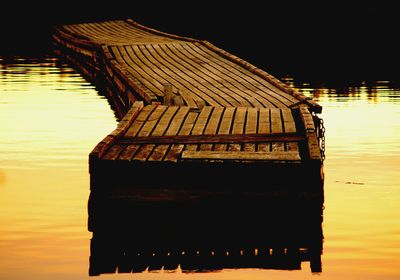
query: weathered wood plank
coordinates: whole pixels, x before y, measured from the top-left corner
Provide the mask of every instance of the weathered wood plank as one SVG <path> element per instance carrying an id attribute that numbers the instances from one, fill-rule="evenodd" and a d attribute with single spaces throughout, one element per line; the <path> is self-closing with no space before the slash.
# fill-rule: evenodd
<path id="1" fill-rule="evenodd" d="M 258 131 L 256 131 L 260 134 L 267 134 L 271 133 L 270 112 L 270 110 L 266 108 L 260 108 L 259 111 L 259 116 Z M 270 143 L 261 143 L 257 145 L 257 149 L 258 151 L 269 152 L 270 150 Z"/>
<path id="2" fill-rule="evenodd" d="M 121 64 L 125 64 L 129 72 L 137 78 L 149 89 L 158 96 L 163 96 L 163 88 L 162 84 L 168 82 L 163 75 L 154 74 L 153 68 L 146 64 L 147 60 L 140 57 L 140 52 L 134 52 L 131 46 L 119 46 L 118 48 L 122 56 L 116 58 Z"/>
<path id="3" fill-rule="evenodd" d="M 321 161 L 322 159 L 320 150 L 316 134 L 315 124 L 314 123 L 313 118 L 308 108 L 304 106 L 300 106 L 300 113 L 301 119 L 305 128 L 307 140 L 308 152 L 309 158 L 312 160 L 316 160 Z"/>
<path id="4" fill-rule="evenodd" d="M 208 122 L 205 129 L 204 134 L 205 135 L 215 134 L 217 132 L 218 126 L 220 122 L 222 114 L 224 110 L 224 108 L 220 107 L 215 107 Z M 201 144 L 199 148 L 201 150 L 212 150 L 213 145 L 211 144 Z"/>
<path id="5" fill-rule="evenodd" d="M 189 109 L 191 108 L 184 106 L 186 107 L 179 107 L 179 110 L 174 117 L 170 125 L 165 133 L 166 136 L 173 135 L 177 135 L 181 127 L 184 120 L 185 120 L 186 116 L 189 112 Z"/>
<path id="6" fill-rule="evenodd" d="M 233 120 L 233 117 L 236 109 L 233 107 L 226 107 L 221 122 L 218 132 L 219 135 L 226 135 L 230 133 L 231 128 Z M 214 150 L 217 151 L 226 151 L 227 147 L 227 144 L 215 144 L 214 146 Z"/>
<path id="7" fill-rule="evenodd" d="M 258 110 L 255 108 L 248 108 L 247 113 L 247 115 L 245 127 L 245 134 L 253 134 L 257 133 L 258 119 Z M 246 151 L 254 152 L 256 148 L 255 145 L 256 144 L 245 143 L 243 146 L 243 150 Z"/>
<path id="8" fill-rule="evenodd" d="M 174 106 L 170 106 L 166 111 L 161 119 L 151 134 L 153 136 L 160 136 L 165 134 L 171 122 L 179 108 L 180 107 Z M 161 161 L 162 159 L 165 155 L 168 149 L 169 145 L 160 145 L 156 146 L 152 153 L 148 158 L 149 161 Z"/>
<path id="9" fill-rule="evenodd" d="M 227 82 L 223 85 L 228 89 L 233 90 L 244 97 L 248 101 L 251 97 L 250 91 L 251 93 L 258 89 L 249 84 L 244 85 L 241 81 L 241 77 L 239 76 L 232 77 L 228 71 L 219 65 L 209 56 L 203 56 L 199 53 L 194 51 L 193 48 L 189 47 L 189 44 L 175 44 L 173 45 L 167 45 L 171 50 L 176 53 L 180 53 L 187 58 L 187 62 L 196 67 L 201 66 L 197 71 L 202 71 L 205 75 L 210 75 L 214 80 L 218 81 L 222 81 Z M 257 99 L 255 101 L 256 103 L 251 105 L 254 106 L 261 105 Z M 250 92 L 246 92 L 247 89 Z"/>
<path id="10" fill-rule="evenodd" d="M 221 66 L 228 69 L 236 74 L 236 75 L 246 79 L 251 83 L 257 86 L 260 90 L 260 94 L 265 95 L 268 99 L 272 99 L 279 107 L 286 107 L 299 100 L 291 96 L 264 79 L 254 74 L 250 71 L 237 63 L 227 59 L 222 56 L 218 53 L 212 50 L 217 48 L 208 42 L 202 43 L 195 43 L 188 46 L 195 48 L 197 52 L 198 50 L 216 59 Z M 208 47 L 213 46 L 210 48 Z"/>
<path id="11" fill-rule="evenodd" d="M 150 135 L 153 136 L 159 136 L 164 135 L 165 131 L 166 132 L 171 121 L 178 110 L 180 108 L 177 106 L 168 106 L 166 110 L 159 121 L 154 129 Z M 151 115 L 150 118 L 152 117 Z"/>
<path id="12" fill-rule="evenodd" d="M 271 94 L 272 93 L 277 94 L 276 97 L 279 98 L 283 98 L 280 100 L 284 101 L 284 99 L 290 100 L 304 100 L 307 105 L 315 112 L 321 112 L 321 108 L 318 104 L 311 100 L 307 100 L 307 98 L 292 88 L 289 87 L 268 73 L 241 59 L 217 47 L 206 41 L 202 41 L 201 44 L 209 49 L 214 53 L 238 65 L 242 69 L 248 70 L 250 72 L 255 75 L 254 78 L 260 81 L 265 86 L 272 90 Z M 291 106 L 289 105 L 286 103 L 287 106 Z"/>
<path id="13" fill-rule="evenodd" d="M 146 59 L 154 65 L 152 69 L 161 77 L 165 77 L 172 85 L 180 91 L 185 92 L 190 92 L 194 100 L 203 100 L 210 104 L 215 104 L 219 105 L 227 103 L 222 99 L 207 92 L 204 86 L 193 79 L 189 79 L 181 73 L 182 71 L 176 69 L 172 66 L 161 56 L 159 54 L 156 49 L 158 45 L 143 45 L 141 46 L 131 46 L 137 52 L 142 52 Z"/>
<path id="14" fill-rule="evenodd" d="M 281 109 L 283 120 L 284 132 L 289 132 L 287 133 L 296 132 L 296 128 L 295 121 L 293 115 L 293 111 L 289 109 Z M 285 150 L 290 151 L 299 151 L 298 143 L 296 142 L 288 142 L 286 143 L 285 144 Z"/>
<path id="15" fill-rule="evenodd" d="M 117 144 L 112 145 L 102 158 L 104 160 L 113 160 L 117 159 L 119 155 L 126 146 Z"/>
<path id="16" fill-rule="evenodd" d="M 172 50 L 168 45 L 164 44 L 160 44 L 159 47 L 164 52 L 165 56 L 170 58 L 174 61 L 176 61 L 175 66 L 192 78 L 198 81 L 203 83 L 210 91 L 216 94 L 220 94 L 225 100 L 228 96 L 230 104 L 234 100 L 235 104 L 242 106 L 251 106 L 244 96 L 234 88 L 230 88 L 226 86 L 227 81 L 217 76 L 211 71 L 204 71 L 203 63 L 193 60 L 189 57 L 184 54 L 184 53 Z M 191 43 L 182 43 L 180 44 L 174 44 L 174 47 L 178 49 L 182 49 L 181 45 Z"/>
<path id="17" fill-rule="evenodd" d="M 240 107 L 236 109 L 233 125 L 232 130 L 232 134 L 242 134 L 244 130 L 244 126 L 247 112 L 247 108 L 244 107 Z M 241 149 L 241 145 L 239 144 L 229 144 L 228 149 L 230 151 L 240 151 Z"/>
<path id="18" fill-rule="evenodd" d="M 155 147 L 157 145 L 153 144 L 143 144 L 145 145 L 141 145 L 139 149 L 133 157 L 132 160 L 137 161 L 143 162 L 146 161 L 149 156 Z"/>
<path id="19" fill-rule="evenodd" d="M 130 161 L 135 154 L 138 150 L 140 146 L 141 145 L 134 144 L 132 145 L 128 145 L 120 154 L 118 158 L 120 160 L 126 161 Z"/>
<path id="20" fill-rule="evenodd" d="M 186 116 L 186 117 L 178 133 L 179 136 L 189 135 L 191 132 L 195 123 L 199 113 L 195 112 L 189 112 Z M 183 150 L 185 145 L 181 144 L 172 144 L 171 148 L 164 159 L 164 161 L 177 162 L 179 156 Z"/>
<path id="21" fill-rule="evenodd" d="M 301 161 L 300 155 L 296 152 L 257 152 L 235 151 L 188 151 L 184 150 L 182 154 L 182 160 L 234 160 L 257 161 Z"/>
<path id="22" fill-rule="evenodd" d="M 138 93 L 140 97 L 150 103 L 157 100 L 157 87 L 153 84 L 152 84 L 145 78 L 145 74 L 140 67 L 135 66 L 135 62 L 132 62 L 130 57 L 126 53 L 124 46 L 116 47 L 118 46 L 111 46 L 110 49 L 116 60 L 108 61 L 114 73 L 113 78 L 116 83 L 120 78 L 124 78 L 120 85 L 121 91 L 124 91 L 123 87 L 126 89 L 128 85 L 132 88 Z"/>
<path id="23" fill-rule="evenodd" d="M 282 112 L 284 131 L 287 132 L 296 132 L 296 128 L 295 123 L 292 112 L 292 110 L 288 109 L 282 109 L 281 112 Z"/>
<path id="24" fill-rule="evenodd" d="M 214 107 L 209 106 L 205 106 L 201 111 L 194 125 L 191 135 L 199 135 L 203 134 L 205 128 L 209 118 L 214 108 Z M 185 146 L 184 150 L 196 150 L 198 149 L 198 145 L 190 144 Z"/>
<path id="25" fill-rule="evenodd" d="M 153 111 L 156 107 L 156 105 L 147 105 L 149 106 L 145 106 L 135 120 L 131 125 L 126 132 L 124 136 L 132 136 L 132 137 L 136 136 L 139 131 L 148 117 Z"/>
<path id="26" fill-rule="evenodd" d="M 178 132 L 189 111 L 189 107 L 180 107 L 179 110 L 174 117 L 164 135 L 166 136 L 170 136 L 177 135 Z M 151 161 L 159 161 L 163 160 L 164 157 L 168 151 L 169 148 L 173 148 L 170 143 L 165 145 L 158 145 L 153 151 L 152 155 L 150 156 L 148 160 Z M 170 157 L 167 158 L 170 159 Z"/>
<path id="27" fill-rule="evenodd" d="M 271 125 L 271 133 L 283 133 L 283 126 L 281 116 L 281 110 L 279 109 L 270 109 Z"/>
<path id="28" fill-rule="evenodd" d="M 149 115 L 143 126 L 142 126 L 137 135 L 141 137 L 149 136 L 167 109 L 169 107 L 161 105 L 157 105 L 153 112 Z M 152 144 L 143 144 L 139 149 L 133 157 L 132 160 L 137 161 L 146 161 L 148 157 L 156 145 Z"/>
<path id="29" fill-rule="evenodd" d="M 168 106 L 158 105 L 148 118 L 140 130 L 137 135 L 140 136 L 146 136 L 150 135 L 152 131 L 161 118 L 164 113 L 167 110 Z"/>
<path id="30" fill-rule="evenodd" d="M 144 144 L 148 143 L 161 144 L 166 144 L 179 143 L 190 144 L 197 143 L 195 144 L 212 143 L 228 143 L 232 144 L 239 143 L 255 143 L 273 141 L 298 141 L 305 140 L 305 136 L 301 134 L 297 133 L 278 133 L 262 134 L 258 133 L 254 134 L 245 134 L 212 134 L 204 135 L 206 134 L 190 135 L 180 135 L 158 136 L 134 137 L 123 137 L 119 139 L 119 143 L 128 144 Z"/>
<path id="31" fill-rule="evenodd" d="M 161 47 L 161 45 L 151 45 L 151 49 L 150 47 L 147 48 L 154 57 L 160 62 L 174 73 L 176 77 L 179 77 L 181 82 L 185 81 L 189 83 L 192 87 L 199 88 L 204 88 L 204 92 L 213 99 L 219 103 L 214 105 L 220 104 L 226 106 L 239 105 L 240 103 L 235 99 L 219 90 L 219 89 L 206 80 L 203 79 L 199 76 L 185 68 L 181 65 L 185 62 L 181 59 L 178 60 L 180 61 L 176 61 L 165 53 Z"/>
<path id="32" fill-rule="evenodd" d="M 310 133 L 315 132 L 315 126 L 312 115 L 311 114 L 306 106 L 301 106 L 300 109 L 300 113 L 301 119 L 304 125 L 306 131 Z"/>
<path id="33" fill-rule="evenodd" d="M 195 60 L 199 60 L 203 62 L 202 66 L 210 72 L 217 74 L 224 80 L 231 82 L 232 86 L 238 88 L 243 95 L 247 96 L 247 100 L 255 107 L 277 107 L 271 101 L 266 98 L 265 94 L 259 94 L 261 88 L 254 87 L 254 84 L 243 78 L 243 75 L 237 73 L 228 66 L 223 64 L 212 56 L 205 53 L 199 52 L 195 50 L 195 45 L 191 44 L 192 45 L 186 44 L 182 46 L 182 52 L 187 52 L 188 55 L 192 55 Z"/>
<path id="34" fill-rule="evenodd" d="M 283 122 L 281 116 L 281 110 L 279 109 L 269 109 L 271 110 L 270 114 L 271 118 L 271 132 L 274 133 L 283 133 Z M 284 143 L 282 142 L 273 142 L 271 145 L 271 150 L 274 151 L 284 151 L 285 147 Z"/>

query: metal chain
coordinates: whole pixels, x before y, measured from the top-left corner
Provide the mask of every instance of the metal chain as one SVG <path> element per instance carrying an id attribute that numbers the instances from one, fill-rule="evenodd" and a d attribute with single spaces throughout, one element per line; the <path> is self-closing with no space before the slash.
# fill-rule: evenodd
<path id="1" fill-rule="evenodd" d="M 325 143 L 325 133 L 326 129 L 324 125 L 324 122 L 322 118 L 320 118 L 320 136 L 319 138 L 320 142 L 322 162 L 323 161 L 325 160 Z"/>
<path id="2" fill-rule="evenodd" d="M 325 128 L 323 119 L 318 117 L 319 116 L 314 115 L 314 120 L 316 124 L 316 128 L 317 136 L 319 143 L 322 161 L 326 160 L 325 159 L 325 133 L 326 129 Z"/>

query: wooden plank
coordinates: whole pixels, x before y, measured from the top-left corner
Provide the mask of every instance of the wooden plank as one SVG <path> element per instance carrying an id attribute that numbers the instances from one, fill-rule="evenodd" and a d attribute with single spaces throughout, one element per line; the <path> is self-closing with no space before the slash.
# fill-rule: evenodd
<path id="1" fill-rule="evenodd" d="M 109 62 L 113 71 L 113 78 L 114 82 L 118 81 L 122 78 L 123 80 L 120 84 L 120 88 L 124 87 L 126 90 L 128 85 L 131 88 L 143 99 L 149 103 L 153 102 L 157 100 L 157 95 L 161 94 L 158 90 L 156 86 L 150 82 L 145 78 L 145 74 L 140 67 L 139 67 L 133 62 L 128 54 L 127 54 L 124 46 L 111 46 L 110 49 L 117 60 L 112 60 Z M 121 91 L 125 91 L 122 88 Z"/>
<path id="2" fill-rule="evenodd" d="M 238 75 L 226 68 L 220 65 L 218 61 L 213 57 L 204 53 L 199 52 L 195 51 L 193 43 L 190 47 L 187 45 L 182 45 L 182 49 L 178 49 L 182 52 L 192 56 L 196 60 L 203 62 L 202 66 L 210 72 L 217 74 L 218 76 L 227 81 L 230 81 L 232 85 L 241 91 L 241 94 L 247 95 L 247 100 L 255 107 L 276 107 L 274 104 L 263 95 L 257 93 L 261 89 L 256 87 L 251 83 L 247 80 L 243 78 L 241 74 Z"/>
<path id="3" fill-rule="evenodd" d="M 158 96 L 163 96 L 163 88 L 162 84 L 169 82 L 163 78 L 163 76 L 158 75 L 154 75 L 153 68 L 144 63 L 148 61 L 145 59 L 141 59 L 138 55 L 138 53 L 133 51 L 132 46 L 119 46 L 118 48 L 121 53 L 121 57 L 116 57 L 121 64 L 125 64 L 129 72 L 155 94 Z"/>
<path id="4" fill-rule="evenodd" d="M 252 99 L 250 92 L 253 91 L 253 92 L 257 89 L 254 87 L 247 87 L 240 82 L 241 77 L 239 76 L 233 77 L 228 74 L 227 70 L 221 67 L 217 64 L 208 56 L 203 56 L 192 48 L 188 46 L 189 44 L 176 44 L 172 45 L 167 45 L 171 50 L 176 53 L 180 53 L 188 59 L 186 61 L 205 74 L 205 75 L 210 76 L 217 81 L 223 81 L 222 85 L 228 89 L 235 92 L 240 95 L 244 97 L 246 101 L 251 103 L 250 107 L 251 106 L 258 106 L 263 105 L 256 99 L 252 100 L 256 102 L 254 104 L 248 100 Z"/>
<path id="5" fill-rule="evenodd" d="M 218 132 L 219 135 L 226 135 L 230 133 L 231 128 L 234 114 L 236 109 L 233 107 L 226 107 L 221 122 Z M 226 151 L 227 147 L 227 144 L 215 144 L 214 146 L 214 150 L 217 151 Z"/>
<path id="6" fill-rule="evenodd" d="M 217 96 L 211 96 L 209 92 L 205 91 L 203 86 L 198 82 L 193 80 L 189 81 L 183 76 L 179 75 L 179 71 L 170 66 L 168 62 L 160 56 L 156 50 L 156 46 L 151 45 L 149 46 L 140 46 L 136 47 L 146 56 L 146 58 L 156 66 L 154 71 L 158 71 L 157 68 L 161 69 L 165 73 L 163 74 L 172 85 L 180 91 L 186 91 L 190 92 L 195 100 L 202 99 L 211 104 L 216 104 L 220 105 L 225 103 L 224 99 L 219 101 Z M 133 46 L 134 49 L 137 48 Z"/>
<path id="7" fill-rule="evenodd" d="M 139 131 L 148 117 L 153 111 L 156 107 L 156 105 L 146 105 L 142 110 L 135 120 L 131 125 L 127 131 L 124 136 L 132 136 L 132 137 L 136 136 Z"/>
<path id="8" fill-rule="evenodd" d="M 103 22 L 99 23 L 92 23 L 82 24 L 80 25 L 86 26 L 89 33 L 94 37 L 98 44 L 103 44 L 112 45 L 118 42 L 119 42 L 123 41 L 118 31 L 116 30 L 112 27 L 106 28 L 105 26 L 106 22 Z M 126 38 L 125 41 L 126 43 Z"/>
<path id="9" fill-rule="evenodd" d="M 215 134 L 217 132 L 218 126 L 220 122 L 222 114 L 224 110 L 224 108 L 220 107 L 215 107 L 209 120 L 207 124 L 205 129 L 204 134 L 205 135 Z M 212 150 L 213 146 L 212 144 L 201 144 L 199 148 L 201 150 Z"/>
<path id="10" fill-rule="evenodd" d="M 186 105 L 191 108 L 196 109 L 200 109 L 198 103 L 197 105 L 195 98 L 197 97 L 195 96 L 194 96 L 189 92 L 185 90 L 180 90 L 179 93 L 181 97 L 182 97 L 185 102 Z"/>
<path id="11" fill-rule="evenodd" d="M 152 131 L 161 118 L 163 114 L 164 114 L 168 107 L 163 105 L 158 105 L 152 113 L 148 118 L 141 129 L 138 133 L 137 135 L 140 136 L 146 136 L 150 135 Z"/>
<path id="12" fill-rule="evenodd" d="M 159 136 L 164 135 L 164 134 L 168 128 L 169 125 L 174 116 L 178 110 L 180 108 L 177 106 L 169 106 L 162 116 L 161 118 L 154 129 L 150 135 L 153 136 Z M 153 116 L 150 116 L 150 120 L 151 118 Z"/>
<path id="13" fill-rule="evenodd" d="M 126 146 L 124 145 L 123 145 L 116 144 L 109 148 L 109 149 L 102 158 L 104 160 L 113 160 L 117 159 L 119 155 Z"/>
<path id="14" fill-rule="evenodd" d="M 226 60 L 232 62 L 241 68 L 253 74 L 253 78 L 259 81 L 272 92 L 270 93 L 276 96 L 276 97 L 284 102 L 286 100 L 292 100 L 295 102 L 296 99 L 299 100 L 304 98 L 304 96 L 295 92 L 293 89 L 287 86 L 277 79 L 271 75 L 249 63 L 217 47 L 206 41 L 203 41 L 199 43 L 213 52 Z M 287 107 L 289 105 L 285 102 Z"/>
<path id="15" fill-rule="evenodd" d="M 210 84 L 205 81 L 199 81 L 199 77 L 190 71 L 180 65 L 181 61 L 179 63 L 173 60 L 172 58 L 165 54 L 159 45 L 150 45 L 152 46 L 147 46 L 147 50 L 151 53 L 151 55 L 166 67 L 169 71 L 173 72 L 173 76 L 177 78 L 184 84 L 190 88 L 192 88 L 197 94 L 203 98 L 207 98 L 208 103 L 212 104 L 216 106 L 227 106 L 238 105 L 239 103 L 235 100 L 229 96 L 222 93 L 216 94 L 217 88 L 213 87 L 214 91 L 209 88 Z"/>
<path id="16" fill-rule="evenodd" d="M 152 154 L 149 157 L 147 154 L 146 157 L 148 156 L 147 161 L 162 161 L 162 160 L 166 153 L 168 149 L 169 145 L 155 145 L 153 150 L 148 152 Z"/>
<path id="17" fill-rule="evenodd" d="M 281 112 L 282 112 L 284 131 L 287 132 L 296 132 L 296 128 L 295 123 L 292 112 L 292 110 L 288 109 L 282 109 Z"/>
<path id="18" fill-rule="evenodd" d="M 191 133 L 191 135 L 199 135 L 203 134 L 205 128 L 208 121 L 208 119 L 214 108 L 215 107 L 208 106 L 204 106 L 198 117 Z M 191 144 L 185 146 L 184 150 L 197 150 L 198 146 L 199 145 Z"/>
<path id="19" fill-rule="evenodd" d="M 189 151 L 185 150 L 182 154 L 182 160 L 233 160 L 256 161 L 301 161 L 299 153 L 295 152 L 256 152 L 234 151 Z"/>
<path id="20" fill-rule="evenodd" d="M 177 111 L 178 111 L 179 107 L 175 106 L 170 106 L 167 110 L 151 134 L 153 136 L 159 136 L 163 135 L 167 131 L 168 127 Z M 148 158 L 148 161 L 161 161 L 162 159 L 165 155 L 169 146 L 170 145 L 160 145 L 156 146 L 152 153 Z"/>
<path id="21" fill-rule="evenodd" d="M 292 112 L 294 112 L 290 109 L 283 109 L 281 110 L 283 119 L 284 131 L 289 133 L 294 132 L 296 132 L 296 127 L 294 119 Z M 299 147 L 297 142 L 288 142 L 286 143 L 285 144 L 285 150 L 290 151 L 299 151 Z"/>
<path id="22" fill-rule="evenodd" d="M 308 134 L 307 145 L 308 143 L 309 156 L 311 160 L 315 160 L 322 161 L 321 153 L 317 138 L 315 133 L 310 133 Z"/>
<path id="23" fill-rule="evenodd" d="M 179 135 L 135 137 L 123 137 L 119 139 L 119 143 L 128 144 L 148 144 L 152 143 L 157 144 L 167 144 L 178 143 L 191 144 L 224 143 L 236 144 L 239 143 L 256 143 L 272 141 L 298 141 L 305 140 L 305 136 L 301 134 L 297 133 L 282 133 L 258 134 L 260 133 L 252 134 L 245 134 L 207 134 L 189 135 Z"/>
<path id="24" fill-rule="evenodd" d="M 211 97 L 221 105 L 224 106 L 237 106 L 241 103 L 236 99 L 222 90 L 214 84 L 198 75 L 198 71 L 194 72 L 189 69 L 185 68 L 182 64 L 186 62 L 181 58 L 175 58 L 178 60 L 175 60 L 161 49 L 162 45 L 153 46 L 156 54 L 163 59 L 168 64 L 170 69 L 179 76 L 189 82 L 194 86 L 198 88 L 201 87 L 207 95 Z M 213 105 L 218 106 L 217 103 Z"/>
<path id="25" fill-rule="evenodd" d="M 283 124 L 281 116 L 281 110 L 276 108 L 277 109 L 270 109 L 271 123 L 271 133 L 283 133 Z M 285 147 L 284 143 L 282 142 L 273 142 L 271 145 L 271 150 L 274 151 L 284 151 Z"/>
<path id="26" fill-rule="evenodd" d="M 155 144 L 144 144 L 139 147 L 139 149 L 133 157 L 132 160 L 134 161 L 138 161 L 145 162 L 156 146 Z"/>
<path id="27" fill-rule="evenodd" d="M 307 140 L 308 154 L 310 159 L 313 160 L 317 160 L 322 161 L 322 159 L 320 149 L 316 135 L 316 131 L 315 126 L 312 115 L 311 114 L 308 107 L 302 106 L 300 108 L 300 114 L 306 133 Z"/>
<path id="28" fill-rule="evenodd" d="M 267 134 L 271 133 L 270 112 L 270 110 L 266 108 L 260 108 L 259 111 L 259 116 L 258 131 L 256 131 L 260 134 Z M 257 151 L 265 152 L 269 152 L 270 150 L 270 143 L 259 143 L 257 146 Z"/>
<path id="29" fill-rule="evenodd" d="M 200 113 L 194 112 L 189 112 L 186 116 L 186 117 L 178 133 L 178 135 L 189 135 L 191 132 L 194 125 L 199 114 Z M 183 150 L 184 146 L 183 144 L 173 144 L 164 159 L 164 161 L 178 162 L 177 161 L 179 156 Z"/>
<path id="30" fill-rule="evenodd" d="M 118 158 L 118 160 L 129 161 L 130 161 L 135 154 L 138 150 L 140 146 L 141 145 L 134 144 L 132 145 L 128 145 L 121 153 Z"/>
<path id="31" fill-rule="evenodd" d="M 137 135 L 140 137 L 149 136 L 152 132 L 154 128 L 160 120 L 163 115 L 167 109 L 169 107 L 161 105 L 158 105 L 148 118 L 140 130 Z M 132 160 L 137 161 L 146 161 L 148 157 L 156 145 L 152 144 L 143 144 L 139 149 L 133 157 Z"/>
<path id="32" fill-rule="evenodd" d="M 234 120 L 232 128 L 232 134 L 242 134 L 244 130 L 245 118 L 246 118 L 247 108 L 243 107 L 240 107 L 236 109 Z M 241 149 L 241 145 L 239 144 L 229 144 L 228 149 L 230 151 L 240 151 Z"/>
<path id="33" fill-rule="evenodd" d="M 212 72 L 203 70 L 203 64 L 193 60 L 182 52 L 174 51 L 169 47 L 173 45 L 177 48 L 182 49 L 181 45 L 188 44 L 193 44 L 191 43 L 181 43 L 179 44 L 160 44 L 159 47 L 164 51 L 165 57 L 169 57 L 175 62 L 174 65 L 185 73 L 192 78 L 202 83 L 212 92 L 216 94 L 221 94 L 222 97 L 229 96 L 230 100 L 235 100 L 235 104 L 242 106 L 252 106 L 244 97 L 236 89 L 226 87 L 227 81 L 217 76 Z M 228 100 L 230 103 L 232 102 Z"/>
<path id="34" fill-rule="evenodd" d="M 156 81 L 159 81 L 158 87 L 164 95 L 164 89 L 163 85 L 169 83 L 175 88 L 179 88 L 180 80 L 176 78 L 170 70 L 163 64 L 155 58 L 145 45 L 132 45 L 129 49 L 129 54 L 136 57 L 136 59 L 143 65 L 143 69 L 147 72 L 150 78 Z"/>
<path id="35" fill-rule="evenodd" d="M 306 131 L 310 133 L 315 132 L 315 126 L 312 115 L 311 114 L 308 107 L 304 106 L 301 106 L 300 109 L 300 113 L 301 119 L 304 125 Z"/>
<path id="36" fill-rule="evenodd" d="M 258 119 L 258 110 L 255 108 L 248 108 L 247 111 L 247 115 L 245 127 L 245 134 L 253 134 L 257 133 Z M 255 149 L 255 144 L 251 143 L 245 143 L 243 146 L 243 150 L 246 151 L 254 152 L 256 148 Z"/>
<path id="37" fill-rule="evenodd" d="M 150 40 L 157 36 L 151 36 L 151 35 L 147 33 L 147 35 L 149 36 L 142 36 L 146 33 L 142 32 L 130 25 L 123 21 L 108 21 L 103 23 L 106 30 L 114 30 L 112 31 L 116 34 L 114 36 L 118 35 L 118 42 L 125 43 L 125 44 L 134 42 L 138 43 L 145 40 Z"/>
<path id="38" fill-rule="evenodd" d="M 189 107 L 180 107 L 178 111 L 175 115 L 168 128 L 164 135 L 169 136 L 176 135 L 178 132 L 189 111 Z M 148 160 L 151 161 L 159 161 L 163 160 L 163 159 L 171 145 L 172 144 L 168 144 L 164 145 L 159 145 L 154 149 L 152 154 L 149 158 Z"/>
<path id="39" fill-rule="evenodd" d="M 283 133 L 283 126 L 281 116 L 281 110 L 279 109 L 270 109 L 270 114 L 271 120 L 270 118 L 271 124 L 271 133 Z"/>
<path id="40" fill-rule="evenodd" d="M 277 106 L 282 107 L 286 107 L 299 100 L 286 93 L 272 84 L 268 81 L 256 75 L 247 69 L 237 63 L 227 59 L 223 57 L 219 54 L 207 47 L 203 44 L 199 43 L 195 43 L 188 46 L 195 49 L 196 51 L 204 53 L 208 56 L 213 57 L 219 65 L 233 72 L 237 76 L 239 76 L 247 80 L 252 84 L 257 86 L 260 90 L 260 94 L 264 96 L 272 102 L 276 103 Z M 203 42 L 206 44 L 211 45 L 209 42 Z"/>
<path id="41" fill-rule="evenodd" d="M 170 125 L 165 133 L 166 136 L 173 135 L 177 135 L 187 114 L 189 113 L 189 107 L 183 106 L 185 107 L 180 107 L 179 110 L 176 114 Z"/>

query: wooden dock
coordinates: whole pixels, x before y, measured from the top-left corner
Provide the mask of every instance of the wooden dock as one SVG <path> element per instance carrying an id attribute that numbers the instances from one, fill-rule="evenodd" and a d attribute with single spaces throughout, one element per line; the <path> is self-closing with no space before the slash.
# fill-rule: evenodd
<path id="1" fill-rule="evenodd" d="M 53 37 L 57 50 L 77 67 L 90 80 L 103 88 L 121 120 L 116 130 L 101 141 L 90 154 L 91 190 L 103 190 L 113 186 L 128 187 L 147 192 L 149 187 L 174 190 L 179 189 L 226 190 L 234 188 L 247 190 L 269 188 L 279 191 L 283 185 L 299 191 L 321 191 L 323 176 L 319 126 L 315 121 L 322 108 L 317 103 L 297 92 L 266 72 L 208 42 L 169 34 L 143 26 L 129 19 L 112 21 L 67 25 L 56 27 Z"/>

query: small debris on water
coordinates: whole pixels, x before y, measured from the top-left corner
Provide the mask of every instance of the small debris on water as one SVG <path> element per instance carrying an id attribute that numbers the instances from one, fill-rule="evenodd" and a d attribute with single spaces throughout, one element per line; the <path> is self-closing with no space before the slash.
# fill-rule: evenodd
<path id="1" fill-rule="evenodd" d="M 347 181 L 341 181 L 337 180 L 334 182 L 339 183 L 347 184 L 356 185 L 364 185 L 366 184 L 361 182 Z"/>

